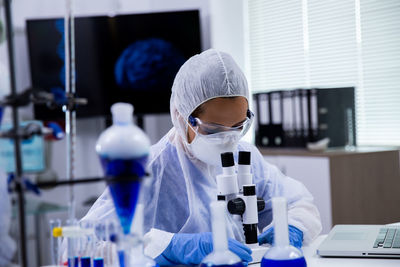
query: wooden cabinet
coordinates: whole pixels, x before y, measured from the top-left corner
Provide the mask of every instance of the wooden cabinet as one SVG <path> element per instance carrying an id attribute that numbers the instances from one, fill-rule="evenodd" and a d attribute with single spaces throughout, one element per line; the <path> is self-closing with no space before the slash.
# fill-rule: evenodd
<path id="1" fill-rule="evenodd" d="M 285 174 L 302 182 L 314 196 L 314 200 L 320 212 L 323 228 L 322 233 L 327 233 L 335 224 L 380 224 L 400 222 L 400 183 L 399 160 L 399 150 L 395 148 L 357 148 L 352 151 L 346 151 L 342 149 L 333 149 L 322 152 L 310 152 L 305 150 L 289 149 L 269 149 L 259 148 L 266 160 L 275 165 Z"/>

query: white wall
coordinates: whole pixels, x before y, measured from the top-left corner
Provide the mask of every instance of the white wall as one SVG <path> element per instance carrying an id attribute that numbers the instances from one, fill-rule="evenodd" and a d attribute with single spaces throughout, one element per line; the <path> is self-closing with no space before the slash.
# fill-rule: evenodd
<path id="1" fill-rule="evenodd" d="M 217 1 L 210 1 L 210 7 L 211 43 L 212 47 L 231 54 L 232 56 L 244 72 L 246 68 L 245 51 L 245 22 L 243 9 L 244 9 L 247 1 L 239 0 L 219 0 Z"/>

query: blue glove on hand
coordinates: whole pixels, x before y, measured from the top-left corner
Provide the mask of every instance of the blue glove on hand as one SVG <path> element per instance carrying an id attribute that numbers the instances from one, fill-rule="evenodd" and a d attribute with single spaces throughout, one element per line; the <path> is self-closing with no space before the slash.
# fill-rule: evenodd
<path id="1" fill-rule="evenodd" d="M 182 233 L 174 234 L 170 243 L 163 253 L 154 260 L 160 265 L 175 265 L 179 264 L 190 265 L 196 265 L 201 263 L 202 259 L 213 251 L 212 233 L 208 232 L 203 233 L 190 234 Z M 252 253 L 251 249 L 245 245 L 233 239 L 228 239 L 228 248 L 245 262 L 249 262 L 252 261 L 251 253 Z"/>
<path id="2" fill-rule="evenodd" d="M 303 232 L 297 228 L 291 225 L 289 225 L 289 241 L 291 245 L 295 247 L 300 248 L 302 247 L 303 237 Z M 258 236 L 258 241 L 260 245 L 266 243 L 273 244 L 274 238 L 274 228 L 272 227 L 267 230 Z"/>

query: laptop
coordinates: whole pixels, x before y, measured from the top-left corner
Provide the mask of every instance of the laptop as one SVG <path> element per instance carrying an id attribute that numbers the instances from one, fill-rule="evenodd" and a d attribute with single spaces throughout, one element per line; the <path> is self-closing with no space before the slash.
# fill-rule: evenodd
<path id="1" fill-rule="evenodd" d="M 320 245 L 317 250 L 317 254 L 324 257 L 371 257 L 394 258 L 400 258 L 400 226 L 388 225 L 336 225 L 330 232 L 325 240 Z"/>

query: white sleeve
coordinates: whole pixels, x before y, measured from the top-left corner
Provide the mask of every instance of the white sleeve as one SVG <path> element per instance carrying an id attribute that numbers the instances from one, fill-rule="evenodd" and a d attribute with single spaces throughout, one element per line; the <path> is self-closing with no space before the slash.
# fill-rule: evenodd
<path id="1" fill-rule="evenodd" d="M 288 224 L 293 226 L 299 229 L 303 232 L 304 244 L 308 244 L 318 236 L 322 229 L 321 221 L 319 212 L 317 208 L 314 204 L 313 196 L 301 182 L 289 177 L 285 175 L 275 166 L 267 162 L 255 146 L 248 147 L 252 150 L 252 163 L 255 182 L 258 186 L 259 192 L 266 202 L 267 201 L 276 196 L 284 197 L 287 199 L 288 207 Z M 263 230 L 264 231 L 272 226 L 272 224 L 268 224 Z"/>
<path id="2" fill-rule="evenodd" d="M 80 220 L 82 221 L 86 221 L 84 220 L 93 221 L 118 220 L 115 210 L 114 204 L 110 194 L 109 191 L 108 187 L 107 187 L 100 197 L 99 197 L 93 205 L 89 210 L 87 214 Z"/>
<path id="3" fill-rule="evenodd" d="M 276 196 L 282 196 L 286 198 L 288 203 L 288 224 L 294 226 L 303 232 L 304 244 L 308 244 L 316 238 L 320 233 L 322 229 L 321 221 L 319 211 L 313 202 L 313 198 L 311 194 L 302 183 L 292 178 L 283 175 L 275 166 L 269 164 L 269 177 L 270 181 L 267 183 L 269 186 L 264 195 L 267 194 L 263 199 L 267 199 Z M 262 229 L 264 231 L 273 226 L 271 224 Z"/>
<path id="4" fill-rule="evenodd" d="M 301 230 L 304 234 L 304 244 L 306 245 L 311 243 L 321 232 L 322 228 L 319 211 L 313 203 L 306 200 L 300 200 L 294 203 L 293 208 L 292 205 L 288 205 L 288 224 L 292 225 Z"/>
<path id="5" fill-rule="evenodd" d="M 144 254 L 154 259 L 155 258 L 159 256 L 168 246 L 174 234 L 172 233 L 152 228 L 149 232 L 144 235 Z"/>

